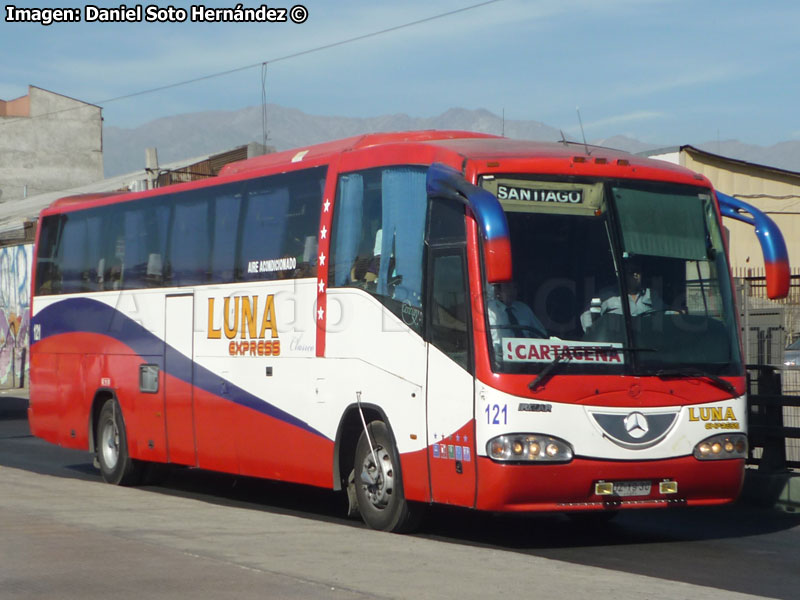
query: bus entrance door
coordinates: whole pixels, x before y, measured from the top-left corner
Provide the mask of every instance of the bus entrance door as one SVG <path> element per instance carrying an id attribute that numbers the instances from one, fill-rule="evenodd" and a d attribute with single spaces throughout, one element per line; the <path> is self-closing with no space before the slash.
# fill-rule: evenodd
<path id="1" fill-rule="evenodd" d="M 470 312 L 467 290 L 466 262 L 463 247 L 432 248 L 429 254 L 430 284 L 429 288 L 428 353 L 427 410 L 428 424 L 428 456 L 431 478 L 431 493 L 434 502 L 474 507 L 476 485 L 474 419 L 474 379 L 470 369 L 469 332 Z"/>
<path id="2" fill-rule="evenodd" d="M 193 344 L 194 294 L 168 295 L 165 300 L 165 347 L 164 410 L 166 426 L 168 460 L 172 463 L 195 466 L 197 462 L 195 438 L 193 395 Z"/>

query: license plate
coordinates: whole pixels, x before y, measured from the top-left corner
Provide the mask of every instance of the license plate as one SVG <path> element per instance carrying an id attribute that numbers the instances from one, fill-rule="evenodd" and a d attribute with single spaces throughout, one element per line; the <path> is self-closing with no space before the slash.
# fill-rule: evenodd
<path id="1" fill-rule="evenodd" d="M 644 496 L 650 495 L 651 491 L 651 481 L 625 481 L 623 482 L 614 482 L 613 486 L 614 494 L 621 497 Z"/>

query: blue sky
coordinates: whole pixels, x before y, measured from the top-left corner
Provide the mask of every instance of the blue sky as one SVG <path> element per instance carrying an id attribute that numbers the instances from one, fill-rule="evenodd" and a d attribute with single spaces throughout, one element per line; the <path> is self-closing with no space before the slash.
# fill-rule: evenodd
<path id="1" fill-rule="evenodd" d="M 262 103 L 261 69 L 257 67 L 111 103 L 104 100 L 267 61 L 267 101 L 313 114 L 359 117 L 401 113 L 431 118 L 452 107 L 484 108 L 507 119 L 539 121 L 578 137 L 576 109 L 579 105 L 587 139 L 600 139 L 621 133 L 649 143 L 680 144 L 730 138 L 761 145 L 799 139 L 800 59 L 800 3 L 795 0 L 501 0 L 438 19 L 286 60 L 276 59 L 474 5 L 480 0 L 399 1 L 305 0 L 309 19 L 304 23 L 89 23 L 41 25 L 5 22 L 7 1 L 0 17 L 0 98 L 9 100 L 26 94 L 28 83 L 104 107 L 105 124 L 129 128 L 160 117 L 205 110 L 233 110 Z M 87 2 L 13 3 L 17 7 L 63 7 L 84 9 Z M 236 7 L 230 2 L 205 1 L 205 7 Z M 268 6 L 290 8 L 295 3 L 278 1 Z M 121 2 L 97 3 L 100 7 L 118 7 Z M 260 6 L 260 1 L 244 1 L 246 7 Z M 189 3 L 173 2 L 172 6 L 188 8 Z M 169 1 L 152 3 L 165 8 Z"/>

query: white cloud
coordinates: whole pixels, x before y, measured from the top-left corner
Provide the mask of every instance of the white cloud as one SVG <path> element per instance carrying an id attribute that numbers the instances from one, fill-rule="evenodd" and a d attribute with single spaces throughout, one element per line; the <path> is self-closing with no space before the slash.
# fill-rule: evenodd
<path id="1" fill-rule="evenodd" d="M 740 63 L 727 65 L 719 65 L 711 66 L 699 65 L 699 70 L 689 71 L 690 64 L 682 61 L 679 65 L 662 64 L 660 69 L 656 63 L 652 72 L 652 79 L 618 84 L 613 87 L 618 95 L 626 97 L 648 95 L 662 93 L 678 89 L 720 83 L 740 79 L 747 76 L 749 70 Z"/>
<path id="2" fill-rule="evenodd" d="M 666 114 L 665 112 L 640 110 L 624 114 L 616 115 L 584 123 L 584 129 L 588 130 L 597 129 L 605 127 L 618 126 L 634 122 L 638 122 L 664 118 Z M 566 129 L 571 133 L 579 133 L 581 128 L 577 125 Z"/>

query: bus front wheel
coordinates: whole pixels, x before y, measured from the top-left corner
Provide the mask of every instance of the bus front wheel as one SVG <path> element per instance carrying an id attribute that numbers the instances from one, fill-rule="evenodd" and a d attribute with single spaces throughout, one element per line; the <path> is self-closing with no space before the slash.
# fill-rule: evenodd
<path id="1" fill-rule="evenodd" d="M 112 399 L 106 401 L 100 412 L 97 427 L 96 451 L 102 477 L 104 481 L 116 485 L 135 485 L 139 480 L 141 468 L 137 461 L 132 460 L 128 451 L 127 437 L 120 407 L 116 400 Z"/>
<path id="2" fill-rule="evenodd" d="M 369 434 L 362 432 L 356 447 L 354 468 L 355 472 L 355 489 L 358 509 L 365 523 L 373 529 L 394 532 L 404 532 L 415 528 L 418 523 L 418 511 L 413 509 L 404 497 L 399 458 L 387 427 L 382 421 L 373 421 L 367 427 Z"/>

